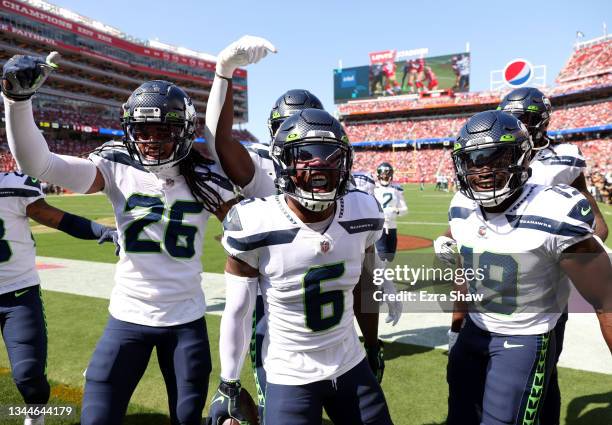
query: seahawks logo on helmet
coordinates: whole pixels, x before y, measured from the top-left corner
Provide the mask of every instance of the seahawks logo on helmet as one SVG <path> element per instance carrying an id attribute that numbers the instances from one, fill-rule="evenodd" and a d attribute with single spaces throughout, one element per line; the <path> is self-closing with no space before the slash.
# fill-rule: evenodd
<path id="1" fill-rule="evenodd" d="M 481 112 L 471 117 L 461 129 L 454 146 L 452 157 L 461 192 L 469 198 L 474 200 L 484 207 L 493 207 L 499 205 L 519 190 L 526 182 L 530 175 L 529 162 L 533 145 L 527 129 L 524 124 L 515 117 L 501 110 Z"/>
<path id="2" fill-rule="evenodd" d="M 276 184 L 280 191 L 295 199 L 304 207 L 312 211 L 322 211 L 333 205 L 335 201 L 347 193 L 353 156 L 352 148 L 340 122 L 327 112 L 319 109 L 305 109 L 286 119 L 275 134 L 270 151 L 277 166 Z"/>
<path id="3" fill-rule="evenodd" d="M 302 110 L 310 108 L 324 110 L 323 106 L 321 102 L 317 97 L 307 90 L 297 89 L 288 90 L 288 91 L 278 98 L 271 109 L 268 121 L 268 126 L 271 138 L 274 138 L 274 136 L 281 125 L 287 118 Z"/>

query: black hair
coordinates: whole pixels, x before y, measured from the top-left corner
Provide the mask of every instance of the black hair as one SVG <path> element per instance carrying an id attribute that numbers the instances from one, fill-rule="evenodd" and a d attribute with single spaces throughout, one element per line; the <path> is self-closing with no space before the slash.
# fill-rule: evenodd
<path id="1" fill-rule="evenodd" d="M 214 215 L 217 210 L 224 202 L 218 192 L 207 183 L 211 181 L 209 167 L 215 162 L 202 156 L 197 150 L 192 148 L 189 153 L 184 159 L 180 161 L 179 166 L 180 173 L 184 178 L 194 198 L 203 204 L 205 209 Z M 201 169 L 196 171 L 197 167 Z"/>

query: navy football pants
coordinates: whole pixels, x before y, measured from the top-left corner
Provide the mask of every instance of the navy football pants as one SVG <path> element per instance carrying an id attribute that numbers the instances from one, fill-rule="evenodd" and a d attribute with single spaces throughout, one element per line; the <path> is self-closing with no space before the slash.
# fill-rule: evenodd
<path id="1" fill-rule="evenodd" d="M 114 425 L 122 423 L 131 395 L 146 369 L 152 350 L 156 348 L 159 365 L 165 380 L 169 403 L 170 418 L 173 425 L 200 425 L 211 371 L 211 359 L 205 317 L 189 323 L 168 327 L 152 327 L 125 322 L 110 317 L 87 369 L 81 421 L 81 425 Z"/>
<path id="2" fill-rule="evenodd" d="M 40 287 L 36 285 L 31 287 L 0 295 L 0 326 L 11 366 L 13 379 L 26 404 L 44 404 L 48 402 L 50 394 L 50 388 L 46 376 L 47 344 L 47 336 L 43 305 L 40 294 Z"/>
<path id="3" fill-rule="evenodd" d="M 383 392 L 365 358 L 358 365 L 335 380 L 325 380 L 303 385 L 283 385 L 268 383 L 266 390 L 265 425 L 321 425 L 323 407 L 334 425 L 393 425 Z"/>
<path id="4" fill-rule="evenodd" d="M 568 319 L 568 313 L 566 308 L 566 310 L 559 319 L 555 327 L 556 347 L 556 358 L 550 380 L 549 386 L 544 400 L 540 417 L 540 425 L 560 425 L 561 396 L 558 381 L 557 363 L 562 352 L 564 337 L 566 323 Z"/>
<path id="5" fill-rule="evenodd" d="M 511 336 L 491 333 L 479 328 L 468 318 L 454 346 L 450 352 L 447 373 L 449 388 L 449 396 L 448 425 L 485 425 L 536 424 L 556 357 L 554 330 L 546 334 L 536 335 Z"/>

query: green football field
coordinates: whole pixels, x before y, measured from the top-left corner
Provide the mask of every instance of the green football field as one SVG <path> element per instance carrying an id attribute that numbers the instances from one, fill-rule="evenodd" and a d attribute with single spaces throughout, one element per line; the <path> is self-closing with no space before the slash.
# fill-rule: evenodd
<path id="1" fill-rule="evenodd" d="M 52 384 L 52 404 L 79 406 L 84 380 L 82 373 L 103 330 L 107 317 L 107 300 L 46 291 L 44 295 L 49 338 L 48 376 Z M 443 424 L 445 420 L 447 397 L 445 376 L 447 353 L 443 350 L 397 343 L 387 343 L 385 347 L 386 367 L 383 387 L 396 425 L 422 424 Z M 560 384 L 563 396 L 562 423 L 574 425 L 612 425 L 612 379 L 610 375 L 560 368 Z M 447 228 L 447 209 L 452 195 L 434 191 L 431 185 L 421 192 L 416 185 L 407 185 L 405 195 L 410 213 L 400 219 L 399 233 L 433 239 Z M 154 355 L 148 369 L 133 397 L 125 424 L 168 424 L 166 390 Z M 110 245 L 100 247 L 93 242 L 73 239 L 61 233 L 33 226 L 39 256 L 44 256 L 113 263 L 117 260 Z M 103 195 L 50 197 L 49 202 L 59 208 L 107 223 L 113 223 L 111 206 Z M 211 219 L 206 237 L 203 260 L 205 271 L 222 273 L 225 259 L 224 252 L 215 237 L 221 234 L 221 225 Z M 21 405 L 21 399 L 11 379 L 6 352 L 3 345 L 0 349 L 0 407 L 5 413 L 7 405 Z M 209 398 L 216 388 L 219 370 L 218 351 L 219 315 L 206 315 L 213 358 L 213 369 L 209 390 Z M 244 384 L 252 394 L 256 393 L 247 361 L 243 375 Z M 77 415 L 67 419 L 49 419 L 46 424 L 75 424 L 79 423 Z M 612 207 L 601 205 L 608 224 L 612 228 Z M 0 424 L 21 423 L 2 415 Z"/>

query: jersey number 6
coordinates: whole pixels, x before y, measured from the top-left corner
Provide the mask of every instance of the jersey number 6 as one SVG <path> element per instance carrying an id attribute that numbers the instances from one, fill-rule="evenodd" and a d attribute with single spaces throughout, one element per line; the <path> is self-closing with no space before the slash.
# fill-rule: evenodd
<path id="1" fill-rule="evenodd" d="M 306 320 L 306 326 L 313 331 L 318 332 L 326 330 L 338 324 L 341 320 L 344 310 L 344 294 L 342 290 L 321 291 L 321 282 L 340 278 L 344 273 L 345 269 L 344 262 L 311 267 L 303 277 L 304 301 Z"/>

